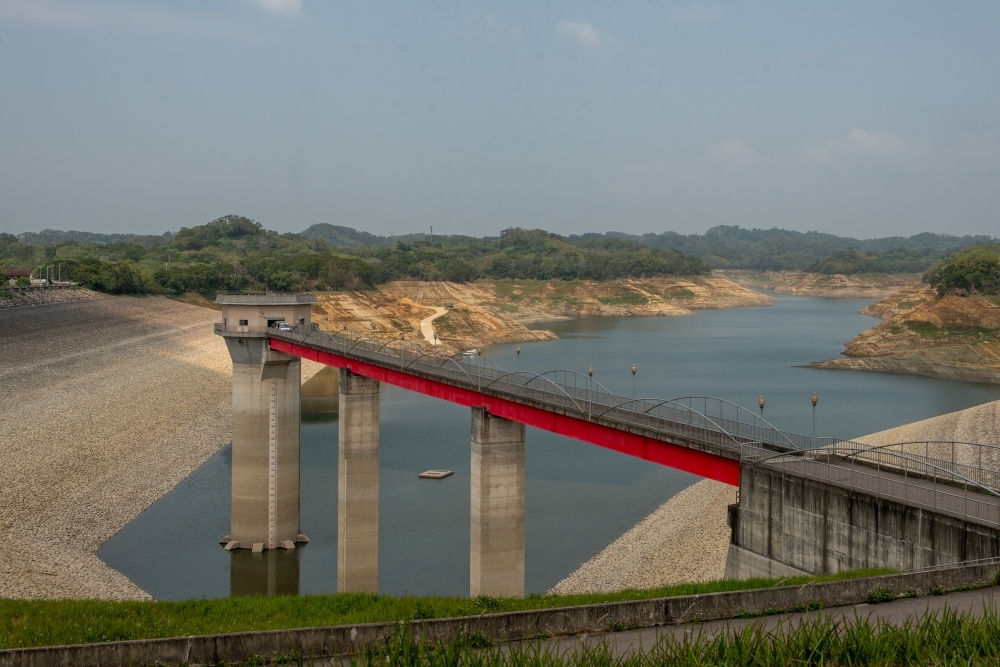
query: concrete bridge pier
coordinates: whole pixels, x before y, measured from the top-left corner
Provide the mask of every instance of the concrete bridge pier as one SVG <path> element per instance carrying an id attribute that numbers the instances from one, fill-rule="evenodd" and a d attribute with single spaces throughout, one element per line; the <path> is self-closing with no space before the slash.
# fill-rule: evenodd
<path id="1" fill-rule="evenodd" d="M 339 395 L 338 514 L 338 592 L 378 592 L 378 516 L 379 482 L 379 382 L 350 372 L 346 367 L 340 370 Z"/>
<path id="2" fill-rule="evenodd" d="M 471 533 L 470 556 L 470 596 L 487 595 L 497 597 L 523 597 L 525 565 L 525 425 L 492 415 L 482 408 L 473 408 L 471 444 Z"/>
<path id="3" fill-rule="evenodd" d="M 233 363 L 231 532 L 226 542 L 226 549 L 250 549 L 255 552 L 277 548 L 294 549 L 296 542 L 308 541 L 300 532 L 299 479 L 300 455 L 300 403 L 301 361 L 299 357 L 270 349 L 266 334 L 270 325 L 279 321 L 300 324 L 308 324 L 310 308 L 316 297 L 308 295 L 218 295 L 216 302 L 222 306 L 222 320 L 214 330 L 224 338 Z"/>

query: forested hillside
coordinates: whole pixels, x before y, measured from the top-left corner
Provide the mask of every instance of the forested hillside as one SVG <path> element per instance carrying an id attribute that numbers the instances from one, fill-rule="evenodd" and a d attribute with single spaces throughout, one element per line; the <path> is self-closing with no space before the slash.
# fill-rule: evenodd
<path id="1" fill-rule="evenodd" d="M 826 274 L 923 272 L 957 248 L 990 241 L 990 237 L 962 237 L 934 234 L 861 240 L 820 233 L 716 227 L 702 235 L 652 234 L 638 236 L 615 232 L 564 237 L 541 230 L 506 229 L 497 237 L 446 236 L 415 234 L 388 237 L 325 223 L 313 225 L 300 234 L 278 234 L 245 217 L 230 215 L 200 226 L 155 236 L 48 230 L 20 235 L 0 234 L 0 268 L 28 268 L 43 276 L 46 265 L 61 266 L 61 276 L 109 293 L 198 293 L 342 289 L 365 289 L 397 279 L 468 281 L 479 279 L 604 279 L 705 274 L 712 268 L 771 270 L 804 270 Z"/>
<path id="2" fill-rule="evenodd" d="M 716 226 L 704 234 L 683 235 L 671 232 L 638 236 L 615 232 L 603 234 L 588 234 L 569 238 L 583 240 L 609 238 L 632 240 L 651 247 L 677 250 L 702 259 L 713 269 L 746 269 L 763 271 L 810 270 L 838 251 L 851 248 L 868 253 L 882 253 L 888 251 L 908 250 L 926 254 L 931 259 L 916 272 L 922 271 L 949 252 L 961 247 L 994 240 L 987 236 L 955 236 L 942 234 L 924 233 L 908 237 L 890 237 L 862 240 L 816 232 L 801 232 L 779 229 L 746 229 L 736 226 Z M 887 265 L 891 265 L 896 258 L 891 258 Z"/>
<path id="3" fill-rule="evenodd" d="M 46 265 L 58 266 L 62 277 L 108 293 L 199 293 L 210 296 L 218 292 L 285 291 L 341 289 L 369 289 L 377 284 L 403 278 L 462 282 L 482 278 L 553 279 L 603 279 L 705 274 L 709 270 L 702 261 L 672 250 L 649 248 L 635 242 L 610 239 L 572 244 L 558 235 L 539 230 L 507 229 L 498 238 L 432 237 L 380 247 L 354 245 L 335 247 L 322 238 L 311 238 L 298 234 L 278 234 L 247 218 L 231 215 L 194 228 L 183 228 L 167 242 L 146 246 L 136 242 L 82 243 L 65 238 L 49 244 L 33 245 L 8 234 L 0 235 L 0 268 L 32 268 L 41 276 Z"/>

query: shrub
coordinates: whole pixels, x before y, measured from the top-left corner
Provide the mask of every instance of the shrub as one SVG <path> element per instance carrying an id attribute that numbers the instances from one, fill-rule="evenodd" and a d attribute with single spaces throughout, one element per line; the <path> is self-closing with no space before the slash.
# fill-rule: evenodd
<path id="1" fill-rule="evenodd" d="M 958 251 L 930 269 L 924 277 L 938 292 L 940 296 L 951 294 L 962 296 L 971 294 L 1000 295 L 1000 244 L 991 243 L 974 246 Z"/>

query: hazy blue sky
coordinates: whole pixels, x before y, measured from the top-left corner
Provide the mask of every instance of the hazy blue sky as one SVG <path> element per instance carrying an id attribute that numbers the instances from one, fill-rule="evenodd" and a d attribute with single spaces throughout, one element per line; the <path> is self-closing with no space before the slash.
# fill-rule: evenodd
<path id="1" fill-rule="evenodd" d="M 0 231 L 20 232 L 48 228 L 157 233 L 238 212 L 284 232 L 327 221 L 380 233 L 427 230 L 483 235 L 516 225 L 557 231 L 701 232 L 718 224 L 824 231 L 862 237 L 930 231 L 1000 235 L 1000 2 L 931 2 L 548 2 L 420 3 L 395 0 L 343 3 L 296 0 L 133 1 L 113 0 L 0 0 Z"/>

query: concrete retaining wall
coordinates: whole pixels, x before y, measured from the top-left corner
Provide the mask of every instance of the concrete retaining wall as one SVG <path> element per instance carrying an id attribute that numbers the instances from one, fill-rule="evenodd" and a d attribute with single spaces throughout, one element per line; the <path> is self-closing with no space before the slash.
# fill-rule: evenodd
<path id="1" fill-rule="evenodd" d="M 481 634 L 495 640 L 516 640 L 539 636 L 575 635 L 624 628 L 646 628 L 687 622 L 733 618 L 744 613 L 795 609 L 798 605 L 818 604 L 829 607 L 863 603 L 871 592 L 885 586 L 898 595 L 911 591 L 924 596 L 937 587 L 946 589 L 992 583 L 997 572 L 996 564 L 958 567 L 932 571 L 786 587 L 709 594 L 448 619 L 411 622 L 406 627 L 411 634 L 433 640 Z M 160 664 L 164 665 L 238 663 L 257 657 L 320 657 L 351 654 L 393 635 L 400 627 L 392 622 L 360 625 L 229 634 L 0 651 L 0 667 L 119 667 Z"/>
<path id="2" fill-rule="evenodd" d="M 1000 531 L 986 526 L 817 481 L 783 473 L 779 471 L 744 464 L 741 468 L 740 501 L 737 516 L 730 515 L 734 544 L 745 550 L 802 571 L 821 574 L 861 568 L 884 567 L 905 571 L 942 564 L 977 560 L 1000 556 Z"/>

